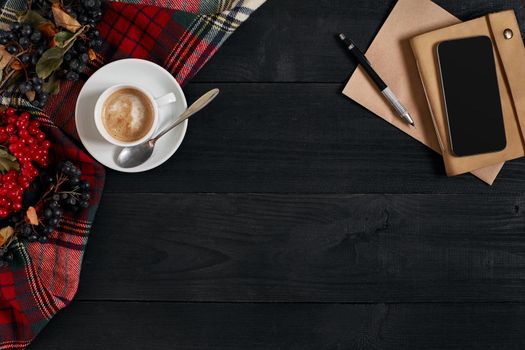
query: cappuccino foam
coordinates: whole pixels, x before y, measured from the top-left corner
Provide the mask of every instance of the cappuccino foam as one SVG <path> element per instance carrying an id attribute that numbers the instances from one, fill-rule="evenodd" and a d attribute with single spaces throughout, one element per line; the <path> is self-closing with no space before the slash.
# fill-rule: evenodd
<path id="1" fill-rule="evenodd" d="M 140 91 L 132 88 L 123 88 L 112 93 L 105 101 L 102 110 L 102 120 L 105 130 L 114 138 L 123 142 L 131 142 L 142 138 L 149 132 L 153 124 L 154 118 L 154 111 L 151 103 L 147 96 Z"/>

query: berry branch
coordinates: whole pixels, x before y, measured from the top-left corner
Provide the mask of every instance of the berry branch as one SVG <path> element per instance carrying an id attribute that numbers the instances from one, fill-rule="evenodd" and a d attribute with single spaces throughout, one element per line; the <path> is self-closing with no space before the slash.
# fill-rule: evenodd
<path id="1" fill-rule="evenodd" d="M 95 27 L 102 17 L 102 0 L 86 0 L 60 1 L 36 0 L 28 3 L 28 10 L 18 21 L 11 24 L 9 30 L 0 30 L 0 95 L 9 96 L 17 92 L 26 96 L 29 101 L 36 107 L 40 108 L 44 106 L 50 95 L 58 93 L 60 80 L 77 81 L 88 62 L 96 58 L 95 51 L 100 49 L 102 45 L 99 32 Z M 23 70 L 24 74 L 18 74 Z"/>

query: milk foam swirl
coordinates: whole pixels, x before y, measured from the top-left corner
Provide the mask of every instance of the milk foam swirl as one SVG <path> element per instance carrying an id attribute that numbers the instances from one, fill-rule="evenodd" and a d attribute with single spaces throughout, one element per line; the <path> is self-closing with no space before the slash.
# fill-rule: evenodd
<path id="1" fill-rule="evenodd" d="M 111 136 L 118 140 L 128 142 L 138 140 L 148 133 L 152 126 L 154 117 L 153 112 L 153 108 L 147 96 L 138 90 L 131 88 L 125 88 L 114 92 L 109 96 L 104 104 L 102 112 L 102 120 L 105 128 Z"/>

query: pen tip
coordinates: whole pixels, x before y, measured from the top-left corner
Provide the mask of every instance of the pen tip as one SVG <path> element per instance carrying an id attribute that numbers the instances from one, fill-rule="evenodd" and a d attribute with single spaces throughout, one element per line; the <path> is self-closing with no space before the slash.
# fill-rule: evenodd
<path id="1" fill-rule="evenodd" d="M 340 32 L 339 37 L 341 40 L 345 40 L 346 38 L 346 37 L 342 32 L 341 34 Z"/>

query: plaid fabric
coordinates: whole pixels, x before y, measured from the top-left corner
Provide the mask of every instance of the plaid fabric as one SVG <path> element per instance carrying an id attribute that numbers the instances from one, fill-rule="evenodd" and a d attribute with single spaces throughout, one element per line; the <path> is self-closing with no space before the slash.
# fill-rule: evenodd
<path id="1" fill-rule="evenodd" d="M 182 86 L 191 79 L 244 20 L 266 0 L 178 0 L 168 1 L 131 0 L 124 2 L 106 2 L 104 17 L 98 25 L 104 44 L 96 60 L 89 64 L 79 82 L 62 82 L 60 94 L 50 100 L 43 111 L 36 111 L 54 145 L 53 152 L 57 160 L 68 159 L 80 166 L 84 177 L 91 185 L 90 207 L 74 215 L 66 214 L 58 228 L 47 243 L 16 244 L 15 262 L 8 268 L 0 269 L 0 350 L 25 348 L 54 315 L 71 301 L 77 290 L 83 254 L 86 246 L 89 231 L 102 194 L 105 174 L 104 169 L 77 146 L 79 145 L 64 134 L 78 139 L 74 123 L 74 108 L 77 96 L 87 78 L 96 70 L 110 61 L 130 57 L 147 59 L 165 67 Z M 26 0 L 3 0 L 0 22 L 7 23 L 16 18 L 16 14 L 24 9 Z M 4 98 L 2 102 L 28 107 L 27 101 Z"/>
<path id="2" fill-rule="evenodd" d="M 97 60 L 90 64 L 80 82 L 63 84 L 62 93 L 49 101 L 45 109 L 46 114 L 52 116 L 55 124 L 73 137 L 77 138 L 73 115 L 76 98 L 87 77 L 106 63 L 119 59 L 131 57 L 147 59 L 166 68 L 183 87 L 213 55 L 222 44 L 251 13 L 266 0 L 203 0 L 153 1 L 148 0 L 137 2 L 132 4 L 127 2 L 110 2 L 106 4 L 104 16 L 98 27 L 105 43 Z M 172 8 L 152 6 L 159 3 L 176 7 Z M 210 12 L 217 9 L 224 11 L 215 13 Z M 186 9 L 194 12 L 180 11 Z"/>
<path id="3" fill-rule="evenodd" d="M 67 305 L 73 298 L 77 289 L 83 253 L 86 246 L 89 230 L 102 195 L 105 173 L 103 167 L 94 161 L 68 138 L 63 132 L 52 124 L 48 118 L 41 116 L 40 120 L 53 143 L 52 152 L 56 161 L 67 159 L 79 166 L 83 174 L 83 179 L 89 181 L 91 188 L 90 207 L 75 214 L 66 212 L 57 230 L 51 234 L 48 243 L 42 244 L 37 242 L 26 244 L 16 242 L 15 261 L 7 268 L 0 269 L 0 349 L 17 349 L 26 347 L 38 332 L 43 328 L 56 312 Z"/>

